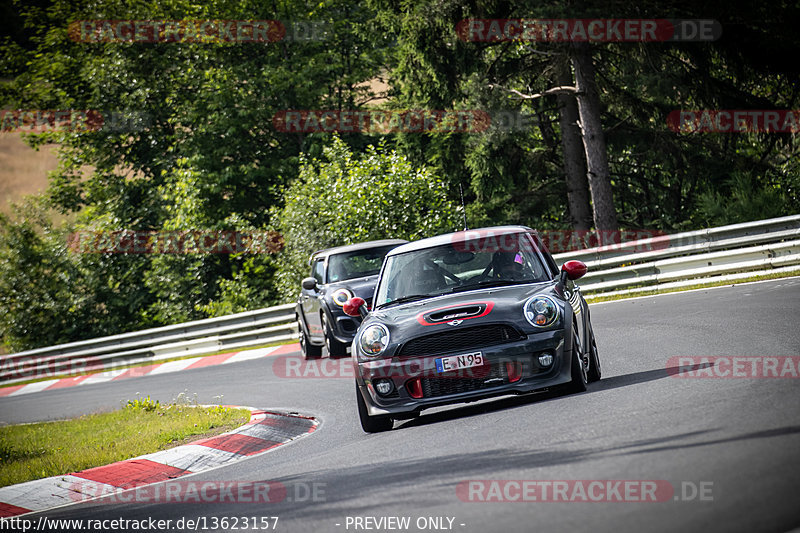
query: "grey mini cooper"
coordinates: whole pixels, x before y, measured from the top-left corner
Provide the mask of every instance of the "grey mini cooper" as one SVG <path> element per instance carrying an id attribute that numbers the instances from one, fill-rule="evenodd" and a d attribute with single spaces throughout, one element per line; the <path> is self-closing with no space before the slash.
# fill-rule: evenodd
<path id="1" fill-rule="evenodd" d="M 347 355 L 347 350 L 359 325 L 357 321 L 343 313 L 342 307 L 348 299 L 358 295 L 370 303 L 381 265 L 387 253 L 397 246 L 409 241 L 394 239 L 372 241 L 322 250 L 314 253 L 310 258 L 311 276 L 302 280 L 300 293 L 295 309 L 295 313 L 299 328 L 301 349 L 305 358 L 321 358 L 323 346 L 327 348 L 330 357 L 342 357 Z"/>
<path id="2" fill-rule="evenodd" d="M 355 369 L 356 397 L 361 426 L 367 433 L 392 429 L 394 420 L 415 417 L 423 409 L 508 394 L 520 394 L 559 388 L 574 392 L 584 391 L 589 382 L 600 380 L 601 368 L 587 305 L 575 281 L 586 273 L 586 266 L 578 261 L 568 261 L 559 269 L 534 230 L 521 226 L 505 226 L 453 233 L 413 242 L 392 249 L 385 258 L 371 307 L 357 295 L 343 306 L 345 313 L 362 320 L 353 341 L 351 353 Z"/>

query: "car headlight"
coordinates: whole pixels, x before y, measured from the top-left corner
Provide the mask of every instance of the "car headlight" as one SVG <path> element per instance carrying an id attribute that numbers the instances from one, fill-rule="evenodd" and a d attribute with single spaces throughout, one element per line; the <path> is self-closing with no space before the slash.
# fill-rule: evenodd
<path id="1" fill-rule="evenodd" d="M 364 329 L 359 338 L 359 347 L 362 353 L 368 356 L 373 357 L 380 355 L 386 348 L 389 342 L 389 331 L 383 324 L 373 324 Z"/>
<path id="2" fill-rule="evenodd" d="M 331 297 L 334 303 L 339 306 L 343 306 L 347 301 L 353 297 L 353 293 L 348 289 L 340 288 L 333 292 Z"/>
<path id="3" fill-rule="evenodd" d="M 550 297 L 544 296 L 535 296 L 526 302 L 524 308 L 524 314 L 526 319 L 532 326 L 544 328 L 553 324 L 559 318 L 559 307 Z"/>

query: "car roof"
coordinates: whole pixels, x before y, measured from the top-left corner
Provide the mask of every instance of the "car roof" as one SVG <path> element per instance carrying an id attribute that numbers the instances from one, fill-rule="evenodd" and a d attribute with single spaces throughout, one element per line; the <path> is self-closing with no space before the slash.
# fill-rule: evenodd
<path id="1" fill-rule="evenodd" d="M 409 242 L 407 240 L 397 239 L 386 239 L 363 242 L 354 244 L 335 247 L 330 248 L 317 251 L 312 254 L 310 260 L 311 260 L 321 257 L 325 257 L 336 254 L 350 252 L 379 247 L 391 245 L 401 245 Z"/>
<path id="2" fill-rule="evenodd" d="M 415 241 L 409 243 L 398 247 L 390 251 L 387 257 L 408 252 L 420 250 L 448 244 L 455 242 L 461 242 L 479 237 L 527 232 L 535 232 L 535 230 L 525 226 L 498 226 L 467 230 L 440 235 Z"/>

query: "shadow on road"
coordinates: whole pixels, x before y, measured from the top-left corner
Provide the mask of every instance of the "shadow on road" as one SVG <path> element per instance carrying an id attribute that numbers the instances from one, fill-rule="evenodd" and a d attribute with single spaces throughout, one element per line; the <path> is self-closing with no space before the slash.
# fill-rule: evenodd
<path id="1" fill-rule="evenodd" d="M 642 454 L 689 448 L 699 447 L 732 442 L 755 439 L 777 437 L 800 433 L 800 426 L 786 426 L 786 427 L 757 431 L 729 437 L 682 444 L 673 444 L 632 451 L 631 453 Z M 658 442 L 664 439 L 654 439 Z M 626 447 L 620 447 L 621 450 Z"/>
<path id="2" fill-rule="evenodd" d="M 639 372 L 615 376 L 603 379 L 590 387 L 588 392 L 611 390 L 617 388 L 653 381 L 664 378 L 677 376 L 682 373 L 691 371 L 695 371 L 714 366 L 713 361 L 708 363 L 696 364 L 688 366 L 674 366 Z"/>
<path id="3" fill-rule="evenodd" d="M 465 418 L 511 409 L 534 403 L 560 399 L 567 396 L 563 393 L 551 390 L 546 392 L 536 393 L 519 396 L 505 397 L 500 399 L 462 407 L 450 407 L 445 411 L 424 414 L 418 418 L 399 423 L 395 429 L 422 426 L 449 420 Z M 708 366 L 706 363 L 702 365 L 694 365 L 690 368 L 678 367 L 669 367 L 604 378 L 598 382 L 590 385 L 586 394 L 639 384 L 669 377 L 687 370 L 696 370 Z"/>

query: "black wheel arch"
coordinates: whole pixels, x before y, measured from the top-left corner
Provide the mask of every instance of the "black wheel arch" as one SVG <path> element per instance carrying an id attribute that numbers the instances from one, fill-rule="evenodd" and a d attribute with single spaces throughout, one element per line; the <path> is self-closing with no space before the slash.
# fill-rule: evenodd
<path id="1" fill-rule="evenodd" d="M 334 322 L 334 318 L 329 306 L 326 300 L 321 298 L 320 305 L 320 319 L 322 323 L 322 316 L 324 313 L 325 318 L 328 322 L 333 327 Z"/>
<path id="2" fill-rule="evenodd" d="M 564 332 L 565 352 L 571 353 L 573 349 L 573 329 L 575 326 L 575 321 L 576 319 L 574 311 L 568 300 L 564 300 L 564 314 L 563 318 Z"/>
<path id="3" fill-rule="evenodd" d="M 305 316 L 299 303 L 295 310 L 295 314 L 297 322 L 298 322 L 301 329 L 300 333 L 304 333 L 305 335 L 310 337 L 310 335 L 307 324 Z"/>

